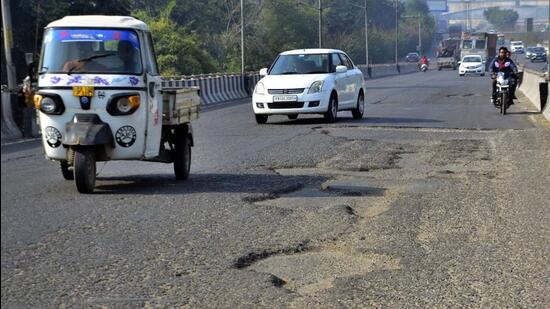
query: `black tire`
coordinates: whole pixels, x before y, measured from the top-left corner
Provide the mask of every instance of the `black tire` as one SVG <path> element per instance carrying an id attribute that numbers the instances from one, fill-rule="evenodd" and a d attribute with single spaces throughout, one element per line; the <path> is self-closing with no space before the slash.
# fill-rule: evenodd
<path id="1" fill-rule="evenodd" d="M 189 178 L 191 163 L 191 140 L 187 134 L 183 134 L 175 137 L 175 144 L 173 165 L 174 169 L 174 173 L 177 180 L 185 180 Z"/>
<path id="2" fill-rule="evenodd" d="M 358 94 L 359 95 L 357 99 L 357 107 L 351 111 L 353 119 L 362 119 L 364 114 L 364 96 L 362 92 Z"/>
<path id="3" fill-rule="evenodd" d="M 438 67 L 438 71 L 441 71 L 442 69 L 442 67 Z"/>
<path id="4" fill-rule="evenodd" d="M 263 124 L 267 123 L 268 117 L 268 115 L 263 115 L 255 114 L 255 117 L 257 124 Z"/>
<path id="5" fill-rule="evenodd" d="M 483 76 L 481 77 L 485 76 L 485 73 L 481 73 L 480 76 Z"/>
<path id="6" fill-rule="evenodd" d="M 329 102 L 328 109 L 326 113 L 324 114 L 324 118 L 327 123 L 333 123 L 337 121 L 337 115 L 338 105 L 337 100 L 335 95 L 331 95 Z"/>
<path id="7" fill-rule="evenodd" d="M 61 161 L 60 164 L 61 171 L 64 179 L 67 180 L 74 180 L 74 176 L 73 171 L 69 170 L 69 165 L 67 161 Z"/>
<path id="8" fill-rule="evenodd" d="M 75 149 L 74 166 L 74 178 L 77 189 L 80 193 L 92 193 L 94 189 L 95 185 L 96 175 L 96 162 L 95 155 L 93 149 L 89 148 L 81 148 Z"/>
<path id="9" fill-rule="evenodd" d="M 508 108 L 510 104 L 509 100 L 511 100 L 511 97 L 509 93 L 505 92 L 503 94 L 503 98 L 502 107 L 503 109 L 502 114 L 505 115 L 506 115 L 507 109 Z"/>
<path id="10" fill-rule="evenodd" d="M 293 114 L 291 115 L 287 115 L 288 119 L 290 120 L 294 120 L 298 118 L 298 114 Z"/>

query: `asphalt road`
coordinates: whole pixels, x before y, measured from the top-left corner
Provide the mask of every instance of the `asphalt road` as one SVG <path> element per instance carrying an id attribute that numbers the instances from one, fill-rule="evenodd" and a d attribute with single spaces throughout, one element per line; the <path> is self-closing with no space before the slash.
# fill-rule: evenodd
<path id="1" fill-rule="evenodd" d="M 194 126 L 196 145 L 193 150 L 192 177 L 186 182 L 175 182 L 170 165 L 138 162 L 113 162 L 97 164 L 100 172 L 95 195 L 79 195 L 72 182 L 64 181 L 57 164 L 45 160 L 39 142 L 27 142 L 2 146 L 1 177 L 1 303 L 3 307 L 215 307 L 518 307 L 545 308 L 550 302 L 550 239 L 548 201 L 550 197 L 550 128 L 522 96 L 504 118 L 489 104 L 489 77 L 458 77 L 457 71 L 428 71 L 368 81 L 366 114 L 363 120 L 353 120 L 349 112 L 340 113 L 340 122 L 325 125 L 320 116 L 304 116 L 292 121 L 283 116 L 271 117 L 267 125 L 255 125 L 249 100 L 205 109 Z"/>

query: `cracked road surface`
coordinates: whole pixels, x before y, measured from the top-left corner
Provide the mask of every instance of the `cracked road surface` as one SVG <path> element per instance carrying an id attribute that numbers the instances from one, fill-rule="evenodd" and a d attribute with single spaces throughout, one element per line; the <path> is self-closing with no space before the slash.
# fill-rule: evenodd
<path id="1" fill-rule="evenodd" d="M 273 117 L 266 126 L 255 125 L 248 102 L 206 109 L 197 123 L 191 178 L 185 182 L 174 181 L 169 165 L 138 162 L 113 162 L 97 164 L 100 172 L 95 195 L 79 195 L 71 182 L 63 181 L 58 165 L 44 160 L 40 143 L 32 142 L 2 146 L 1 230 L 2 234 L 1 302 L 3 307 L 183 307 L 194 308 L 235 307 L 329 308 L 398 307 L 514 307 L 547 308 L 550 303 L 550 210 L 550 129 L 525 101 L 516 103 L 505 118 L 485 102 L 489 81 L 481 78 L 460 79 L 451 71 L 432 71 L 427 74 L 412 74 L 368 81 L 366 117 L 356 122 L 344 111 L 339 122 L 327 126 L 320 117 L 305 116 L 291 122 L 284 117 Z"/>

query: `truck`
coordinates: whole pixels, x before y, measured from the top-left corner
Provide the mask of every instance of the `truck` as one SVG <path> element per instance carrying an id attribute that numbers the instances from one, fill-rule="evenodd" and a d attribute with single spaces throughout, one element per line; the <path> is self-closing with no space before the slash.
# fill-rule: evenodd
<path id="1" fill-rule="evenodd" d="M 458 66 L 457 62 L 460 55 L 460 39 L 456 38 L 450 38 L 441 41 L 440 45 L 438 48 L 436 60 L 438 69 L 439 71 L 443 68 L 451 68 L 454 70 L 456 70 Z"/>
<path id="2" fill-rule="evenodd" d="M 496 55 L 497 38 L 497 34 L 495 33 L 477 32 L 479 33 L 462 32 L 460 46 L 460 59 L 467 55 L 480 55 L 485 64 L 487 71 L 488 69 L 488 65 L 491 61 Z"/>

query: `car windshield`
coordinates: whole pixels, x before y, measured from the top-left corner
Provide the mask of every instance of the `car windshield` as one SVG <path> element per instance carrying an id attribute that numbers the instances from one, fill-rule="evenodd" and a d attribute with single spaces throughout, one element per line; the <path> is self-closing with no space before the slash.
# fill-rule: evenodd
<path id="1" fill-rule="evenodd" d="M 320 74 L 329 72 L 329 54 L 297 54 L 295 55 L 283 55 L 279 56 L 271 68 L 270 75 L 302 74 Z"/>
<path id="2" fill-rule="evenodd" d="M 130 74 L 138 75 L 142 73 L 142 68 L 138 36 L 134 31 L 113 29 L 59 29 L 55 28 L 45 31 L 39 73 L 63 73 Z"/>
<path id="3" fill-rule="evenodd" d="M 545 51 L 544 48 L 540 47 L 536 48 L 531 49 L 535 52 L 544 52 Z"/>
<path id="4" fill-rule="evenodd" d="M 479 57 L 465 57 L 463 61 L 463 62 L 468 63 L 477 62 L 481 62 L 481 58 Z"/>

